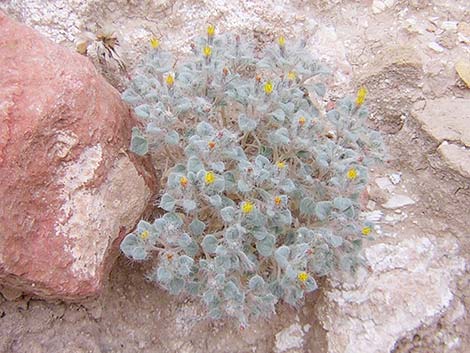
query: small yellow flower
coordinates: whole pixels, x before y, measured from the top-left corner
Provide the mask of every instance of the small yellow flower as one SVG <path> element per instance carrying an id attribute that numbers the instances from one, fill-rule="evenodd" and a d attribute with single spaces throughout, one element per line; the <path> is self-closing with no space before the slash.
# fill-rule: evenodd
<path id="1" fill-rule="evenodd" d="M 367 226 L 365 227 L 363 227 L 361 231 L 362 234 L 366 236 L 370 234 L 372 230 L 371 227 Z"/>
<path id="2" fill-rule="evenodd" d="M 300 117 L 298 121 L 299 125 L 302 126 L 306 123 L 306 121 L 305 117 Z"/>
<path id="3" fill-rule="evenodd" d="M 160 43 L 160 42 L 157 38 L 153 37 L 150 40 L 150 44 L 153 49 L 155 49 L 159 47 Z"/>
<path id="4" fill-rule="evenodd" d="M 184 188 L 186 187 L 188 183 L 188 179 L 184 176 L 182 176 L 179 181 L 180 185 Z"/>
<path id="5" fill-rule="evenodd" d="M 292 71 L 290 71 L 290 73 L 289 71 L 287 75 L 288 79 L 288 80 L 293 81 L 295 80 L 297 76 L 296 72 Z"/>
<path id="6" fill-rule="evenodd" d="M 278 161 L 276 164 L 277 168 L 280 169 L 284 169 L 286 166 L 285 162 L 281 161 Z"/>
<path id="7" fill-rule="evenodd" d="M 212 53 L 212 51 L 211 47 L 206 45 L 203 49 L 203 55 L 206 57 L 210 57 Z"/>
<path id="8" fill-rule="evenodd" d="M 286 40 L 284 36 L 280 36 L 278 39 L 278 43 L 280 47 L 284 47 L 285 45 Z"/>
<path id="9" fill-rule="evenodd" d="M 274 203 L 279 206 L 282 202 L 282 200 L 280 196 L 276 196 L 274 199 Z"/>
<path id="10" fill-rule="evenodd" d="M 305 283 L 309 278 L 309 274 L 304 271 L 300 272 L 297 276 L 298 280 L 303 283 Z"/>
<path id="11" fill-rule="evenodd" d="M 242 203 L 241 208 L 242 212 L 246 214 L 250 213 L 252 212 L 254 208 L 254 204 L 253 203 L 249 201 L 246 201 Z"/>
<path id="12" fill-rule="evenodd" d="M 273 89 L 273 85 L 271 81 L 267 81 L 264 86 L 264 90 L 267 95 L 270 95 L 272 93 Z"/>
<path id="13" fill-rule="evenodd" d="M 207 173 L 206 171 L 205 178 L 205 182 L 208 186 L 209 185 L 215 182 L 215 176 L 214 172 L 210 171 L 208 171 Z"/>
<path id="14" fill-rule="evenodd" d="M 149 236 L 150 235 L 148 231 L 146 230 L 144 231 L 139 235 L 142 240 L 146 240 Z"/>
<path id="15" fill-rule="evenodd" d="M 174 83 L 175 79 L 174 81 L 174 76 L 172 74 L 168 74 L 168 76 L 166 78 L 166 83 L 168 87 L 172 87 Z"/>
<path id="16" fill-rule="evenodd" d="M 356 105 L 360 106 L 361 105 L 364 103 L 367 93 L 368 93 L 366 88 L 365 87 L 361 87 L 358 91 L 356 99 Z"/>
<path id="17" fill-rule="evenodd" d="M 215 26 L 213 25 L 209 25 L 207 28 L 207 33 L 208 37 L 214 37 L 215 33 Z"/>
<path id="18" fill-rule="evenodd" d="M 208 142 L 208 146 L 210 149 L 214 149 L 216 145 L 216 142 L 212 141 L 210 141 Z"/>
<path id="19" fill-rule="evenodd" d="M 357 170 L 354 168 L 350 168 L 347 172 L 347 178 L 351 180 L 353 180 L 357 178 L 358 174 Z"/>

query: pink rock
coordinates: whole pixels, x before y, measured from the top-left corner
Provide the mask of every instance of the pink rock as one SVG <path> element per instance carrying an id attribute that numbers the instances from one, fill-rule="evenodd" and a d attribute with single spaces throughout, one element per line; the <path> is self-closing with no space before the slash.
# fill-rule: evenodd
<path id="1" fill-rule="evenodd" d="M 53 43 L 31 29 L 10 19 L 0 11 L 0 282 L 41 297 L 74 300 L 94 296 L 100 291 L 118 251 L 118 245 L 123 236 L 133 228 L 146 209 L 157 186 L 149 161 L 127 154 L 132 126 L 136 125 L 126 105 L 122 103 L 119 93 L 100 76 L 88 59 Z"/>

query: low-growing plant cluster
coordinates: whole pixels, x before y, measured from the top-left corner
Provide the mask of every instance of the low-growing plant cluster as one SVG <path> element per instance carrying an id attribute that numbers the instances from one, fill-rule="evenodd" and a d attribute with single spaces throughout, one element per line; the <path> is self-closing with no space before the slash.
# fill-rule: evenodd
<path id="1" fill-rule="evenodd" d="M 355 100 L 348 98 L 337 101 L 335 108 L 325 112 L 323 98 L 326 89 L 321 79 L 330 72 L 310 55 L 303 42 L 291 43 L 282 37 L 258 56 L 249 42 L 232 35 L 216 35 L 214 27 L 209 25 L 206 35 L 192 45 L 192 56 L 176 65 L 172 56 L 162 49 L 157 39 L 150 40 L 152 48 L 122 97 L 133 106 L 136 114 L 145 122 L 145 130 L 133 129 L 131 150 L 141 156 L 151 151 L 166 183 L 158 205 L 165 213 L 151 223 L 142 219 L 135 231 L 127 235 L 121 245 L 122 251 L 132 260 L 144 260 L 157 256 L 156 268 L 147 276 L 174 295 L 184 294 L 199 298 L 205 303 L 211 318 L 236 317 L 243 326 L 252 318 L 268 316 L 275 312 L 275 304 L 281 300 L 295 306 L 301 304 L 306 293 L 317 289 L 316 279 L 333 271 L 354 271 L 360 263 L 361 238 L 373 232 L 373 225 L 359 220 L 360 200 L 367 181 L 367 166 L 384 153 L 380 135 L 366 127 L 367 109 L 363 106 L 366 90 L 361 88 Z"/>

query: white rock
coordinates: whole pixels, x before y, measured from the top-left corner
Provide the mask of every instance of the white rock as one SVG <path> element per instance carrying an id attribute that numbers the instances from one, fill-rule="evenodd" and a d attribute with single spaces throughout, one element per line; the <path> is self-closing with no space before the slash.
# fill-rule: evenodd
<path id="1" fill-rule="evenodd" d="M 304 339 L 304 331 L 299 323 L 295 323 L 290 326 L 284 329 L 275 335 L 276 339 L 275 346 L 275 352 L 280 353 L 285 352 L 291 349 L 299 348 L 299 349 L 303 347 Z"/>
<path id="2" fill-rule="evenodd" d="M 389 8 L 393 7 L 393 6 L 395 2 L 395 0 L 384 0 L 384 4 Z"/>
<path id="3" fill-rule="evenodd" d="M 433 322 L 448 308 L 454 297 L 453 290 L 453 279 L 465 270 L 465 260 L 458 256 L 458 251 L 450 240 L 444 240 L 430 236 L 416 237 L 406 232 L 406 239 L 394 244 L 377 244 L 365 249 L 366 258 L 370 266 L 370 271 L 357 282 L 356 286 L 344 286 L 340 278 L 331 280 L 332 288 L 325 293 L 327 300 L 325 307 L 318 309 L 318 318 L 327 332 L 328 353 L 355 353 L 359 352 L 376 353 L 391 352 L 397 341 L 423 325 Z"/>
<path id="4" fill-rule="evenodd" d="M 440 53 L 444 52 L 444 48 L 442 46 L 435 42 L 430 42 L 429 44 L 428 42 L 428 47 L 434 51 L 438 53 Z"/>
<path id="5" fill-rule="evenodd" d="M 441 23 L 441 28 L 448 31 L 455 31 L 457 30 L 458 22 L 456 21 L 445 21 Z"/>
<path id="6" fill-rule="evenodd" d="M 378 14 L 385 10 L 386 8 L 386 6 L 384 2 L 379 0 L 374 0 L 372 6 L 372 11 L 374 14 Z"/>
<path id="7" fill-rule="evenodd" d="M 394 173 L 390 175 L 389 174 L 389 178 L 392 184 L 397 185 L 399 182 L 400 184 L 401 178 L 401 173 Z"/>
<path id="8" fill-rule="evenodd" d="M 369 222 L 379 222 L 383 217 L 383 212 L 379 210 L 374 210 L 376 211 L 366 212 L 362 212 L 360 216 L 360 218 L 365 220 Z"/>
<path id="9" fill-rule="evenodd" d="M 415 204 L 415 201 L 406 195 L 396 194 L 391 197 L 386 203 L 382 205 L 384 208 L 391 209 L 395 209 L 406 206 L 410 205 Z"/>
<path id="10" fill-rule="evenodd" d="M 377 184 L 380 189 L 390 191 L 388 192 L 392 192 L 394 188 L 394 186 L 389 178 L 385 177 L 380 177 L 375 179 L 375 183 Z"/>

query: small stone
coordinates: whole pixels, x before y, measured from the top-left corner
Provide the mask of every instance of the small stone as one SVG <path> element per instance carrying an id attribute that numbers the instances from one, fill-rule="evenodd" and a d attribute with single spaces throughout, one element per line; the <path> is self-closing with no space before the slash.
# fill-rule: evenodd
<path id="1" fill-rule="evenodd" d="M 394 187 L 390 179 L 386 177 L 382 177 L 374 179 L 377 185 L 378 185 L 380 189 L 389 191 L 389 192 L 393 191 Z"/>
<path id="2" fill-rule="evenodd" d="M 370 200 L 369 200 L 366 207 L 367 209 L 373 211 L 375 209 L 376 203 L 374 201 Z"/>
<path id="3" fill-rule="evenodd" d="M 464 176 L 470 179 L 470 149 L 451 143 L 444 142 L 439 146 L 438 150 L 449 167 Z"/>
<path id="4" fill-rule="evenodd" d="M 378 14 L 385 10 L 386 8 L 386 7 L 385 3 L 379 0 L 374 0 L 372 6 L 372 11 L 374 14 Z"/>
<path id="5" fill-rule="evenodd" d="M 444 48 L 442 46 L 435 42 L 430 42 L 428 45 L 429 48 L 438 53 L 440 53 L 444 52 Z"/>
<path id="6" fill-rule="evenodd" d="M 396 185 L 400 183 L 401 179 L 401 173 L 391 173 L 393 174 L 389 175 L 389 178 L 392 184 Z"/>
<path id="7" fill-rule="evenodd" d="M 406 206 L 410 205 L 415 204 L 415 201 L 406 195 L 396 194 L 391 197 L 386 203 L 382 205 L 384 208 L 391 209 L 395 209 Z"/>
<path id="8" fill-rule="evenodd" d="M 461 59 L 456 63 L 455 68 L 459 76 L 464 82 L 467 86 L 469 89 L 470 87 L 470 61 L 463 59 Z"/>
<path id="9" fill-rule="evenodd" d="M 22 291 L 9 287 L 0 286 L 0 292 L 7 301 L 14 301 L 23 295 Z"/>
<path id="10" fill-rule="evenodd" d="M 370 222 L 378 222 L 382 219 L 384 215 L 382 211 L 378 210 L 376 210 L 374 211 L 361 213 L 361 219 L 363 219 Z"/>
<path id="11" fill-rule="evenodd" d="M 384 0 L 384 5 L 385 3 L 386 7 L 390 8 L 393 7 L 393 6 L 395 2 L 395 0 Z"/>
<path id="12" fill-rule="evenodd" d="M 300 349 L 303 347 L 304 339 L 304 333 L 299 323 L 295 323 L 290 326 L 284 329 L 275 335 L 276 339 L 275 348 L 275 353 L 283 353 L 296 348 Z"/>
<path id="13" fill-rule="evenodd" d="M 470 24 L 465 22 L 460 22 L 458 25 L 457 29 L 459 33 L 463 35 L 463 36 L 470 37 Z"/>
<path id="14" fill-rule="evenodd" d="M 458 22 L 456 21 L 443 21 L 440 27 L 444 30 L 449 31 L 456 31 L 457 29 Z"/>

